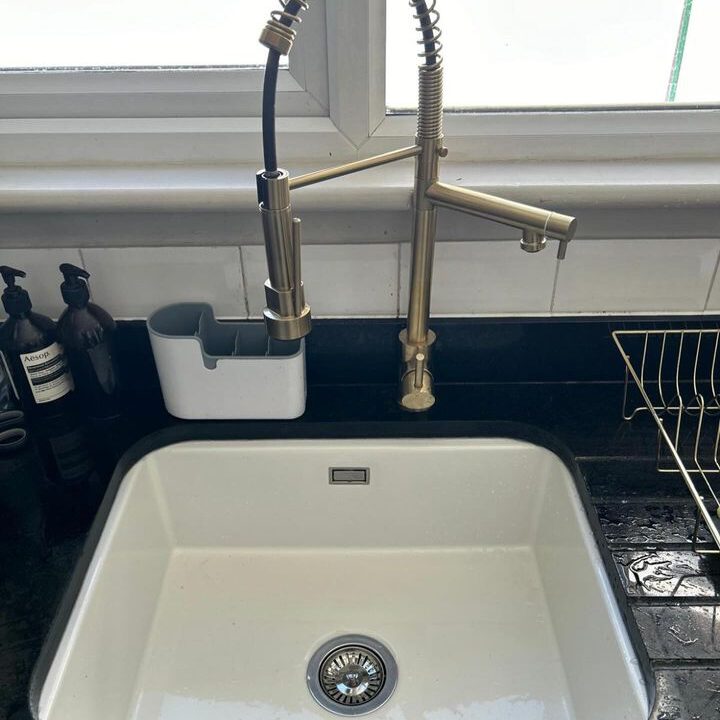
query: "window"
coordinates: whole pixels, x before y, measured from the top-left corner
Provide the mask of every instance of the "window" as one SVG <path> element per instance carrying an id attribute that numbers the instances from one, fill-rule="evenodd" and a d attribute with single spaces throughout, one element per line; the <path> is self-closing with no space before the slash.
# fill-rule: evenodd
<path id="1" fill-rule="evenodd" d="M 250 3 L 239 0 L 181 0 L 126 0 L 116 3 L 81 0 L 6 0 L 3 4 L 3 21 L 0 27 L 0 69 L 151 67 L 256 67 L 264 64 L 266 53 L 256 40 L 260 28 L 278 6 L 277 0 L 254 0 Z"/>
<path id="2" fill-rule="evenodd" d="M 720 80 L 712 38 L 720 24 L 719 0 L 437 0 L 445 47 L 448 162 L 656 160 L 664 173 L 669 162 L 720 158 Z M 6 0 L 0 35 L 0 164 L 110 165 L 148 164 L 180 166 L 260 163 L 260 113 L 264 50 L 256 40 L 271 10 L 280 8 L 280 0 L 128 0 L 119 4 L 72 0 L 65 2 Z M 415 130 L 417 32 L 407 0 L 311 0 L 286 67 L 280 73 L 277 102 L 279 156 L 285 165 L 304 169 L 383 152 L 412 142 Z"/>
<path id="3" fill-rule="evenodd" d="M 32 0 L 5 0 L 0 28 L 0 119 L 25 118 L 231 118 L 260 116 L 263 69 L 267 52 L 256 40 L 271 11 L 280 8 L 279 0 L 183 0 L 126 0 L 116 3 L 87 0 Z M 300 117 L 327 116 L 327 68 L 324 0 L 314 0 L 313 14 L 308 13 L 291 58 L 284 58 L 278 82 L 278 113 Z"/>
<path id="4" fill-rule="evenodd" d="M 716 39 L 720 21 L 720 2 L 714 0 L 517 0 L 477 0 L 473 2 L 443 2 L 440 24 L 444 45 L 446 108 L 467 109 L 653 106 L 668 103 L 699 104 L 720 102 L 720 78 L 717 72 Z M 413 49 L 416 38 L 403 3 L 387 3 L 387 33 L 394 41 L 387 44 L 387 107 L 399 110 L 416 108 Z"/>

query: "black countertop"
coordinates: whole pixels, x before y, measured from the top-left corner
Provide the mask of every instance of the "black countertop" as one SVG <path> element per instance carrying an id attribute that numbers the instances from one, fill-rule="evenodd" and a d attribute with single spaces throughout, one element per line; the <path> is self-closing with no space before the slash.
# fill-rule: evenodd
<path id="1" fill-rule="evenodd" d="M 681 478 L 655 471 L 656 431 L 646 416 L 629 423 L 621 420 L 623 366 L 611 342 L 608 323 L 438 321 L 434 324 L 441 338 L 437 353 L 438 403 L 428 414 L 407 414 L 398 408 L 395 397 L 396 322 L 390 321 L 319 323 L 308 344 L 309 393 L 306 414 L 297 421 L 190 423 L 173 420 L 164 411 L 144 329 L 133 324 L 121 327 L 121 363 L 126 381 L 127 411 L 121 419 L 91 424 L 60 423 L 35 427 L 31 446 L 10 456 L 0 456 L 0 720 L 29 718 L 28 697 L 31 674 L 103 496 L 117 461 L 138 439 L 147 446 L 195 437 L 335 437 L 500 436 L 524 438 L 552 447 L 581 477 L 585 505 L 614 589 L 647 676 L 657 691 L 653 720 L 711 720 L 720 714 L 720 559 L 694 554 L 691 543 L 695 514 Z M 343 361 L 352 352 L 353 368 Z"/>

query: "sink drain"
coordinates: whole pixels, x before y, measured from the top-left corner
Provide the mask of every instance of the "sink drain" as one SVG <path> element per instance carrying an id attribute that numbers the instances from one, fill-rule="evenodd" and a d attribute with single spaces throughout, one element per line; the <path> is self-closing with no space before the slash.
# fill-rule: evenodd
<path id="1" fill-rule="evenodd" d="M 316 701 L 324 708 L 338 715 L 357 716 L 372 712 L 386 702 L 394 690 L 397 680 L 397 666 L 391 653 L 384 645 L 369 637 L 357 635 L 349 635 L 333 639 L 326 643 L 315 652 L 308 666 L 307 679 L 309 690 Z"/>

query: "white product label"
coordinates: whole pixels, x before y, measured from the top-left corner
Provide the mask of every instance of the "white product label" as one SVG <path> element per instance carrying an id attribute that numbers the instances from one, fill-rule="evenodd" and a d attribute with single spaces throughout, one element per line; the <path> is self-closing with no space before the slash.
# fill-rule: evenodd
<path id="1" fill-rule="evenodd" d="M 23 354 L 19 356 L 36 403 L 41 404 L 54 401 L 64 396 L 75 388 L 73 382 L 62 346 L 56 342 L 45 348 L 35 352 Z"/>

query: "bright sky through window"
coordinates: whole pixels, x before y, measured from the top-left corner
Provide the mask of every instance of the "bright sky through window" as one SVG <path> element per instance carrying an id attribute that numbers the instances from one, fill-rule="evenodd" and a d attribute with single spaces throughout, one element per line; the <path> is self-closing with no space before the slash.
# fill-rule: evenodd
<path id="1" fill-rule="evenodd" d="M 0 68 L 207 66 L 255 66 L 264 64 L 267 52 L 258 42 L 259 34 L 271 11 L 280 8 L 278 0 L 123 0 L 119 2 L 101 2 L 96 0 L 0 0 Z"/>
<path id="2" fill-rule="evenodd" d="M 720 24 L 720 0 L 513 0 L 438 0 L 445 62 L 445 103 L 447 108 L 482 109 L 528 107 L 598 106 L 602 107 L 648 105 L 672 101 L 684 103 L 719 103 L 720 93 L 716 40 Z M 387 107 L 395 109 L 416 108 L 416 32 L 406 1 L 387 0 Z"/>

